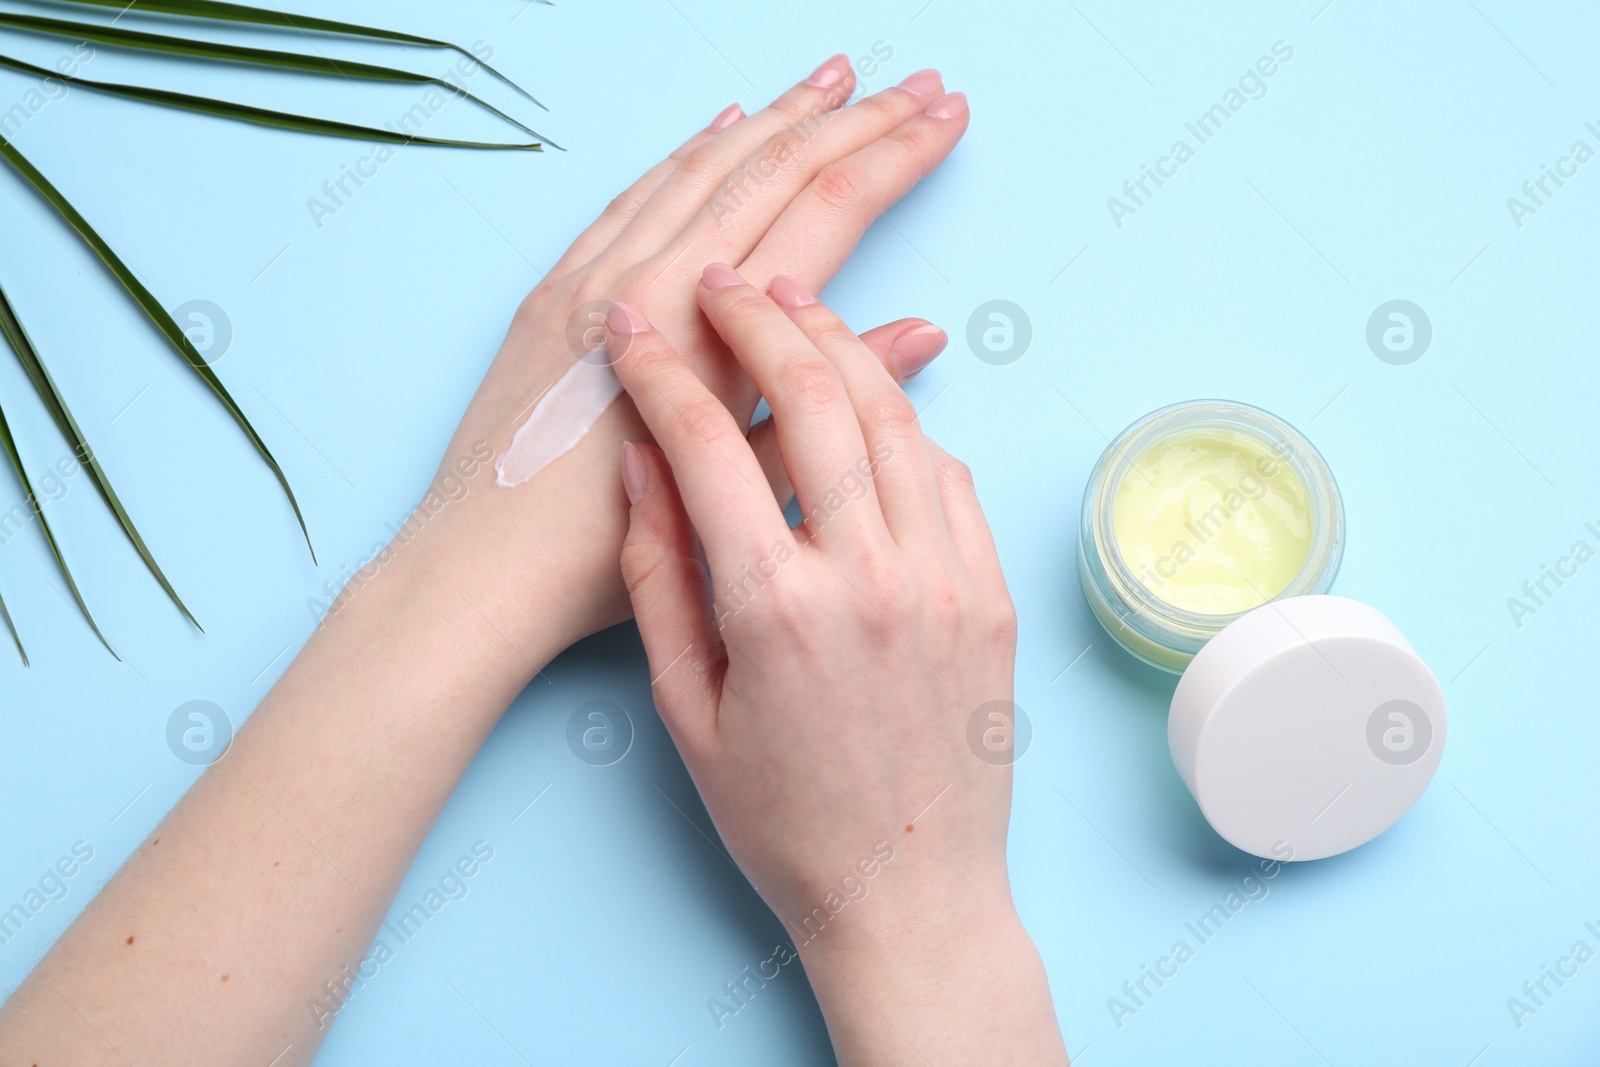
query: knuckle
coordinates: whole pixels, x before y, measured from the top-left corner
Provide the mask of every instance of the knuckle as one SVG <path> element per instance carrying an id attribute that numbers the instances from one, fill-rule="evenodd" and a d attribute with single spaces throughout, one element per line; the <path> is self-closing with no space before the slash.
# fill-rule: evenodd
<path id="1" fill-rule="evenodd" d="M 989 614 L 989 639 L 994 646 L 1005 648 L 1014 648 L 1018 638 L 1019 626 L 1017 613 L 1008 594 L 1002 592 Z"/>
<path id="2" fill-rule="evenodd" d="M 677 169 L 678 174 L 697 183 L 713 181 L 719 181 L 732 169 L 732 162 L 725 148 L 716 141 L 711 140 L 690 151 L 680 162 Z"/>
<path id="3" fill-rule="evenodd" d="M 974 488 L 974 477 L 970 467 L 963 462 L 945 454 L 937 463 L 937 470 L 940 482 L 953 488 L 970 490 Z"/>
<path id="4" fill-rule="evenodd" d="M 599 272 L 585 271 L 568 286 L 568 302 L 571 308 L 576 309 L 588 304 L 604 301 L 608 302 L 616 298 L 616 288 L 608 277 Z"/>
<path id="5" fill-rule="evenodd" d="M 873 608 L 878 609 L 871 614 L 893 617 L 903 615 L 910 611 L 916 596 L 915 586 L 909 575 L 897 566 L 885 563 L 876 563 L 869 561 L 864 568 L 863 578 L 864 586 L 863 591 Z"/>
<path id="6" fill-rule="evenodd" d="M 832 349 L 846 349 L 860 346 L 859 336 L 844 322 L 830 315 L 826 315 L 822 321 L 808 328 L 812 342 L 819 349 L 825 351 Z"/>
<path id="7" fill-rule="evenodd" d="M 680 417 L 674 423 L 676 433 L 693 445 L 701 445 L 708 442 L 716 444 L 726 436 L 730 418 L 727 411 L 720 402 L 711 397 L 704 397 L 691 401 L 679 408 Z"/>
<path id="8" fill-rule="evenodd" d="M 651 311 L 655 310 L 650 299 L 653 293 L 647 278 L 640 277 L 637 270 L 629 270 L 618 275 L 605 287 L 607 300 L 627 303 L 633 307 L 642 309 L 649 306 Z"/>
<path id="9" fill-rule="evenodd" d="M 867 418 L 874 427 L 897 436 L 908 436 L 918 429 L 918 417 L 915 408 L 907 397 L 897 389 L 882 391 L 869 401 L 867 407 Z"/>
<path id="10" fill-rule="evenodd" d="M 810 93 L 787 93 L 773 102 L 770 108 L 792 125 L 800 125 L 810 130 L 816 123 L 824 121 L 835 112 L 844 99 L 837 88 L 828 91 L 820 100 Z"/>
<path id="11" fill-rule="evenodd" d="M 813 180 L 811 187 L 813 195 L 817 200 L 830 209 L 841 212 L 853 210 L 864 200 L 865 179 L 853 165 L 842 162 L 835 162 L 821 169 Z"/>
<path id="12" fill-rule="evenodd" d="M 626 380 L 646 383 L 661 382 L 670 376 L 672 366 L 677 358 L 674 352 L 664 341 L 657 338 L 635 336 L 629 338 L 623 350 L 616 353 L 608 353 L 615 366 L 623 370 Z"/>
<path id="13" fill-rule="evenodd" d="M 515 323 L 523 327 L 529 327 L 538 323 L 546 316 L 553 305 L 559 306 L 560 294 L 556 282 L 548 276 L 534 287 L 519 304 L 513 317 Z"/>
<path id="14" fill-rule="evenodd" d="M 762 643 L 777 647 L 802 647 L 815 638 L 807 635 L 816 628 L 809 622 L 816 616 L 814 583 L 794 580 L 788 569 L 794 558 L 792 549 L 779 543 L 766 554 L 753 558 L 735 570 L 715 576 L 715 609 L 724 622 L 736 616 Z"/>
<path id="15" fill-rule="evenodd" d="M 797 633 L 804 629 L 803 622 L 813 613 L 812 595 L 805 583 L 787 580 L 787 576 L 780 573 L 769 579 L 763 592 L 768 594 L 763 613 L 774 626 Z"/>
<path id="16" fill-rule="evenodd" d="M 642 206 L 642 201 L 634 190 L 630 188 L 615 196 L 607 205 L 603 211 L 601 217 L 610 220 L 628 219 L 637 213 Z"/>
<path id="17" fill-rule="evenodd" d="M 897 123 L 903 116 L 904 110 L 894 98 L 894 94 L 873 94 L 862 97 L 851 106 L 851 110 L 859 116 L 870 113 L 877 122 L 880 129 L 885 128 L 885 124 Z"/>
<path id="18" fill-rule="evenodd" d="M 636 529 L 630 529 L 624 541 L 620 556 L 620 565 L 625 587 L 631 596 L 637 594 L 664 562 L 666 555 L 658 541 L 639 533 Z"/>
<path id="19" fill-rule="evenodd" d="M 774 114 L 789 122 L 794 122 L 811 110 L 815 105 L 792 90 L 773 100 L 764 110 L 763 118 Z"/>
<path id="20" fill-rule="evenodd" d="M 780 395 L 803 413 L 812 413 L 824 410 L 838 403 L 842 396 L 842 385 L 831 366 L 818 359 L 802 357 L 793 359 L 777 368 L 775 379 Z"/>
<path id="21" fill-rule="evenodd" d="M 552 298 L 558 291 L 558 284 L 556 280 L 547 276 L 532 289 L 529 295 L 530 300 L 538 299 L 547 300 Z"/>
<path id="22" fill-rule="evenodd" d="M 767 139 L 760 154 L 761 160 L 782 166 L 791 164 L 804 156 L 809 140 L 801 131 L 789 126 L 778 131 Z"/>
<path id="23" fill-rule="evenodd" d="M 724 315 L 737 320 L 765 318 L 773 313 L 773 305 L 769 298 L 748 286 L 740 286 L 727 298 L 722 310 Z"/>
<path id="24" fill-rule="evenodd" d="M 709 133 L 703 132 L 683 143 L 669 155 L 664 162 L 670 164 L 681 163 L 690 153 L 710 139 Z"/>
<path id="25" fill-rule="evenodd" d="M 929 169 L 928 162 L 935 156 L 938 146 L 936 132 L 925 123 L 912 123 L 894 131 L 887 140 L 898 149 L 901 162 L 910 165 L 920 175 L 925 175 Z"/>

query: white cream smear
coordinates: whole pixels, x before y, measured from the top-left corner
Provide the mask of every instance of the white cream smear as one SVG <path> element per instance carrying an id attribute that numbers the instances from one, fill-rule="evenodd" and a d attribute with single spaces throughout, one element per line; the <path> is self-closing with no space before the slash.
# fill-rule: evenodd
<path id="1" fill-rule="evenodd" d="M 624 390 L 609 361 L 603 344 L 592 349 L 576 362 L 537 402 L 522 425 L 517 429 L 509 446 L 496 462 L 497 484 L 503 487 L 513 487 L 528 481 L 542 469 L 574 448 Z"/>

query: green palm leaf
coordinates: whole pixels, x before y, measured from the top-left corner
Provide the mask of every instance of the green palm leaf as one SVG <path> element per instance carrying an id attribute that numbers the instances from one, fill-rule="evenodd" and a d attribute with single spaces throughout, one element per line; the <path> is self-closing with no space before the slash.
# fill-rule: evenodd
<path id="1" fill-rule="evenodd" d="M 545 106 L 525 90 L 497 70 L 462 47 L 446 41 L 355 24 L 214 0 L 65 0 L 69 2 L 126 10 L 132 9 L 191 17 L 311 31 L 447 49 L 479 64 L 493 76 L 545 110 Z"/>
<path id="2" fill-rule="evenodd" d="M 221 101 L 161 89 L 100 82 L 79 77 L 71 80 L 73 85 L 96 92 L 138 100 L 153 104 L 209 114 L 229 119 L 300 132 L 392 143 L 483 149 L 514 149 L 540 151 L 543 146 L 537 142 L 521 144 L 456 140 L 410 135 L 389 129 L 369 127 L 337 121 L 298 115 L 226 101 Z M 0 67 L 44 78 L 57 77 L 51 70 L 0 54 Z"/>
<path id="3" fill-rule="evenodd" d="M 16 622 L 11 621 L 11 613 L 5 609 L 5 598 L 0 597 L 0 619 L 5 619 L 5 629 L 11 630 L 11 640 L 16 641 L 16 654 L 22 657 L 22 665 L 27 668 L 27 649 L 22 647 L 22 635 L 16 631 Z"/>
<path id="4" fill-rule="evenodd" d="M 120 661 L 120 658 L 98 628 L 71 574 L 59 545 L 39 503 L 26 472 L 2 409 L 0 409 L 0 440 L 16 474 L 25 489 L 29 503 L 40 524 L 50 548 L 80 610 L 96 635 L 111 654 Z"/>
<path id="5" fill-rule="evenodd" d="M 95 454 L 69 410 L 59 390 L 15 314 L 4 289 L 0 286 L 0 331 L 15 353 L 62 435 L 70 444 L 76 457 L 85 468 L 103 500 L 114 514 L 126 535 L 151 573 L 186 618 L 199 629 L 203 629 L 178 595 L 154 559 L 110 483 Z"/>
<path id="6" fill-rule="evenodd" d="M 548 140 L 536 131 L 468 91 L 441 78 L 370 64 L 295 53 L 167 36 L 106 25 L 0 12 L 0 25 L 20 31 L 70 39 L 90 41 L 112 47 L 186 56 L 192 58 L 292 70 L 305 73 L 440 87 L 463 97 L 540 140 Z"/>
<path id="7" fill-rule="evenodd" d="M 281 468 L 237 404 L 187 336 L 157 300 L 126 265 L 67 200 L 4 136 L 0 134 L 0 156 L 24 177 L 82 238 L 183 358 L 222 403 L 274 474 L 286 495 L 315 561 L 315 554 L 297 501 Z"/>
<path id="8" fill-rule="evenodd" d="M 5 619 L 5 629 L 11 630 L 11 640 L 16 641 L 16 654 L 22 657 L 22 665 L 27 668 L 27 649 L 22 647 L 22 635 L 16 631 L 16 622 L 11 621 L 11 613 L 5 609 L 5 600 L 0 600 L 0 619 Z"/>

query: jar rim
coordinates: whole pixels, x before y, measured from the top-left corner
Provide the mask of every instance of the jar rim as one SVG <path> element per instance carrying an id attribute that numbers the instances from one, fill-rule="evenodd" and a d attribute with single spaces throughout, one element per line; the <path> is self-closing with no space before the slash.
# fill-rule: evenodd
<path id="1" fill-rule="evenodd" d="M 1229 400 L 1196 400 L 1174 404 L 1152 411 L 1128 426 L 1111 441 L 1095 467 L 1085 491 L 1080 536 L 1081 565 L 1087 579 L 1098 586 L 1097 592 L 1122 622 L 1153 644 L 1169 650 L 1186 663 L 1213 635 L 1247 611 L 1219 614 L 1195 612 L 1165 601 L 1134 573 L 1123 556 L 1113 530 L 1111 501 L 1136 460 L 1156 441 L 1210 429 L 1240 433 L 1265 446 L 1293 469 L 1306 488 L 1313 538 L 1299 572 L 1280 592 L 1263 602 L 1327 592 L 1341 563 L 1344 534 L 1343 502 L 1337 483 L 1323 457 L 1305 436 L 1280 417 L 1251 405 Z M 1113 632 L 1120 643 L 1137 657 L 1169 671 L 1173 665 L 1156 662 Z"/>

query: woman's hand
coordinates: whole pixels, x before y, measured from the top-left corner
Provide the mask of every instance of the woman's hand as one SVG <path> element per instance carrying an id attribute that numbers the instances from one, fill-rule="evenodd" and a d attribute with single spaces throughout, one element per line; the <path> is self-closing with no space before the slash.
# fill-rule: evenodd
<path id="1" fill-rule="evenodd" d="M 218 760 L 112 879 L 0 1010 L 0 1063 L 163 1063 L 293 1067 L 309 1063 L 370 955 L 384 916 L 423 838 L 507 705 L 540 667 L 578 637 L 625 617 L 628 603 L 617 561 L 629 518 L 615 471 L 622 440 L 645 433 L 630 401 L 615 402 L 578 446 L 523 486 L 497 489 L 489 456 L 504 450 L 533 400 L 578 358 L 590 311 L 625 298 L 669 327 L 742 436 L 758 392 L 700 316 L 694 296 L 701 267 L 713 258 L 740 262 L 752 278 L 767 279 L 781 269 L 819 287 L 836 271 L 868 225 L 946 155 L 967 126 L 963 100 L 944 96 L 937 73 L 924 72 L 847 108 L 853 73 L 841 55 L 754 116 L 727 112 L 615 200 L 524 303 L 444 458 L 432 490 L 398 539 L 346 587 L 332 618 L 317 631 Z M 873 333 L 875 355 L 905 377 L 937 353 L 944 336 L 915 319 Z M 771 426 L 750 435 L 756 451 L 772 456 Z"/>
<path id="2" fill-rule="evenodd" d="M 1011 790 L 1009 762 L 981 759 L 969 742 L 970 723 L 990 727 L 1011 708 L 1016 621 L 994 546 L 967 470 L 922 435 L 914 409 L 861 340 L 792 278 L 772 278 L 771 299 L 726 265 L 711 264 L 697 295 L 705 315 L 772 407 L 779 450 L 806 521 L 791 531 L 738 422 L 640 310 L 618 303 L 608 315 L 608 346 L 626 353 L 615 366 L 659 447 L 626 445 L 622 475 L 633 509 L 621 564 L 648 653 L 659 709 L 731 854 L 795 937 L 844 1062 L 914 1063 L 935 1048 L 948 1063 L 1062 1063 L 1066 1060 L 1037 953 L 1016 920 L 1007 878 L 1005 849 Z"/>
<path id="3" fill-rule="evenodd" d="M 732 262 L 762 285 L 780 270 L 819 290 L 836 272 L 870 223 L 943 160 L 967 128 L 967 108 L 962 94 L 945 95 L 939 73 L 926 70 L 846 107 L 855 79 L 847 58 L 839 54 L 760 112 L 747 116 L 732 107 L 614 200 L 579 238 L 519 308 L 506 339 L 447 452 L 439 477 L 451 474 L 464 457 L 503 452 L 534 399 L 592 345 L 605 307 L 624 300 L 670 331 L 687 363 L 746 431 L 759 393 L 700 314 L 693 295 L 701 269 L 711 260 Z M 445 576 L 491 628 L 479 636 L 503 649 L 507 642 L 525 654 L 508 660 L 527 676 L 526 664 L 550 657 L 583 635 L 626 618 L 629 608 L 616 563 L 628 519 L 614 473 L 622 439 L 646 436 L 626 398 L 612 407 L 574 450 L 518 488 L 494 488 L 492 467 L 427 530 L 429 568 Z M 919 370 L 944 346 L 944 334 L 920 320 L 901 320 L 866 335 L 870 348 L 902 379 Z M 753 430 L 751 444 L 784 493 L 771 425 Z"/>

